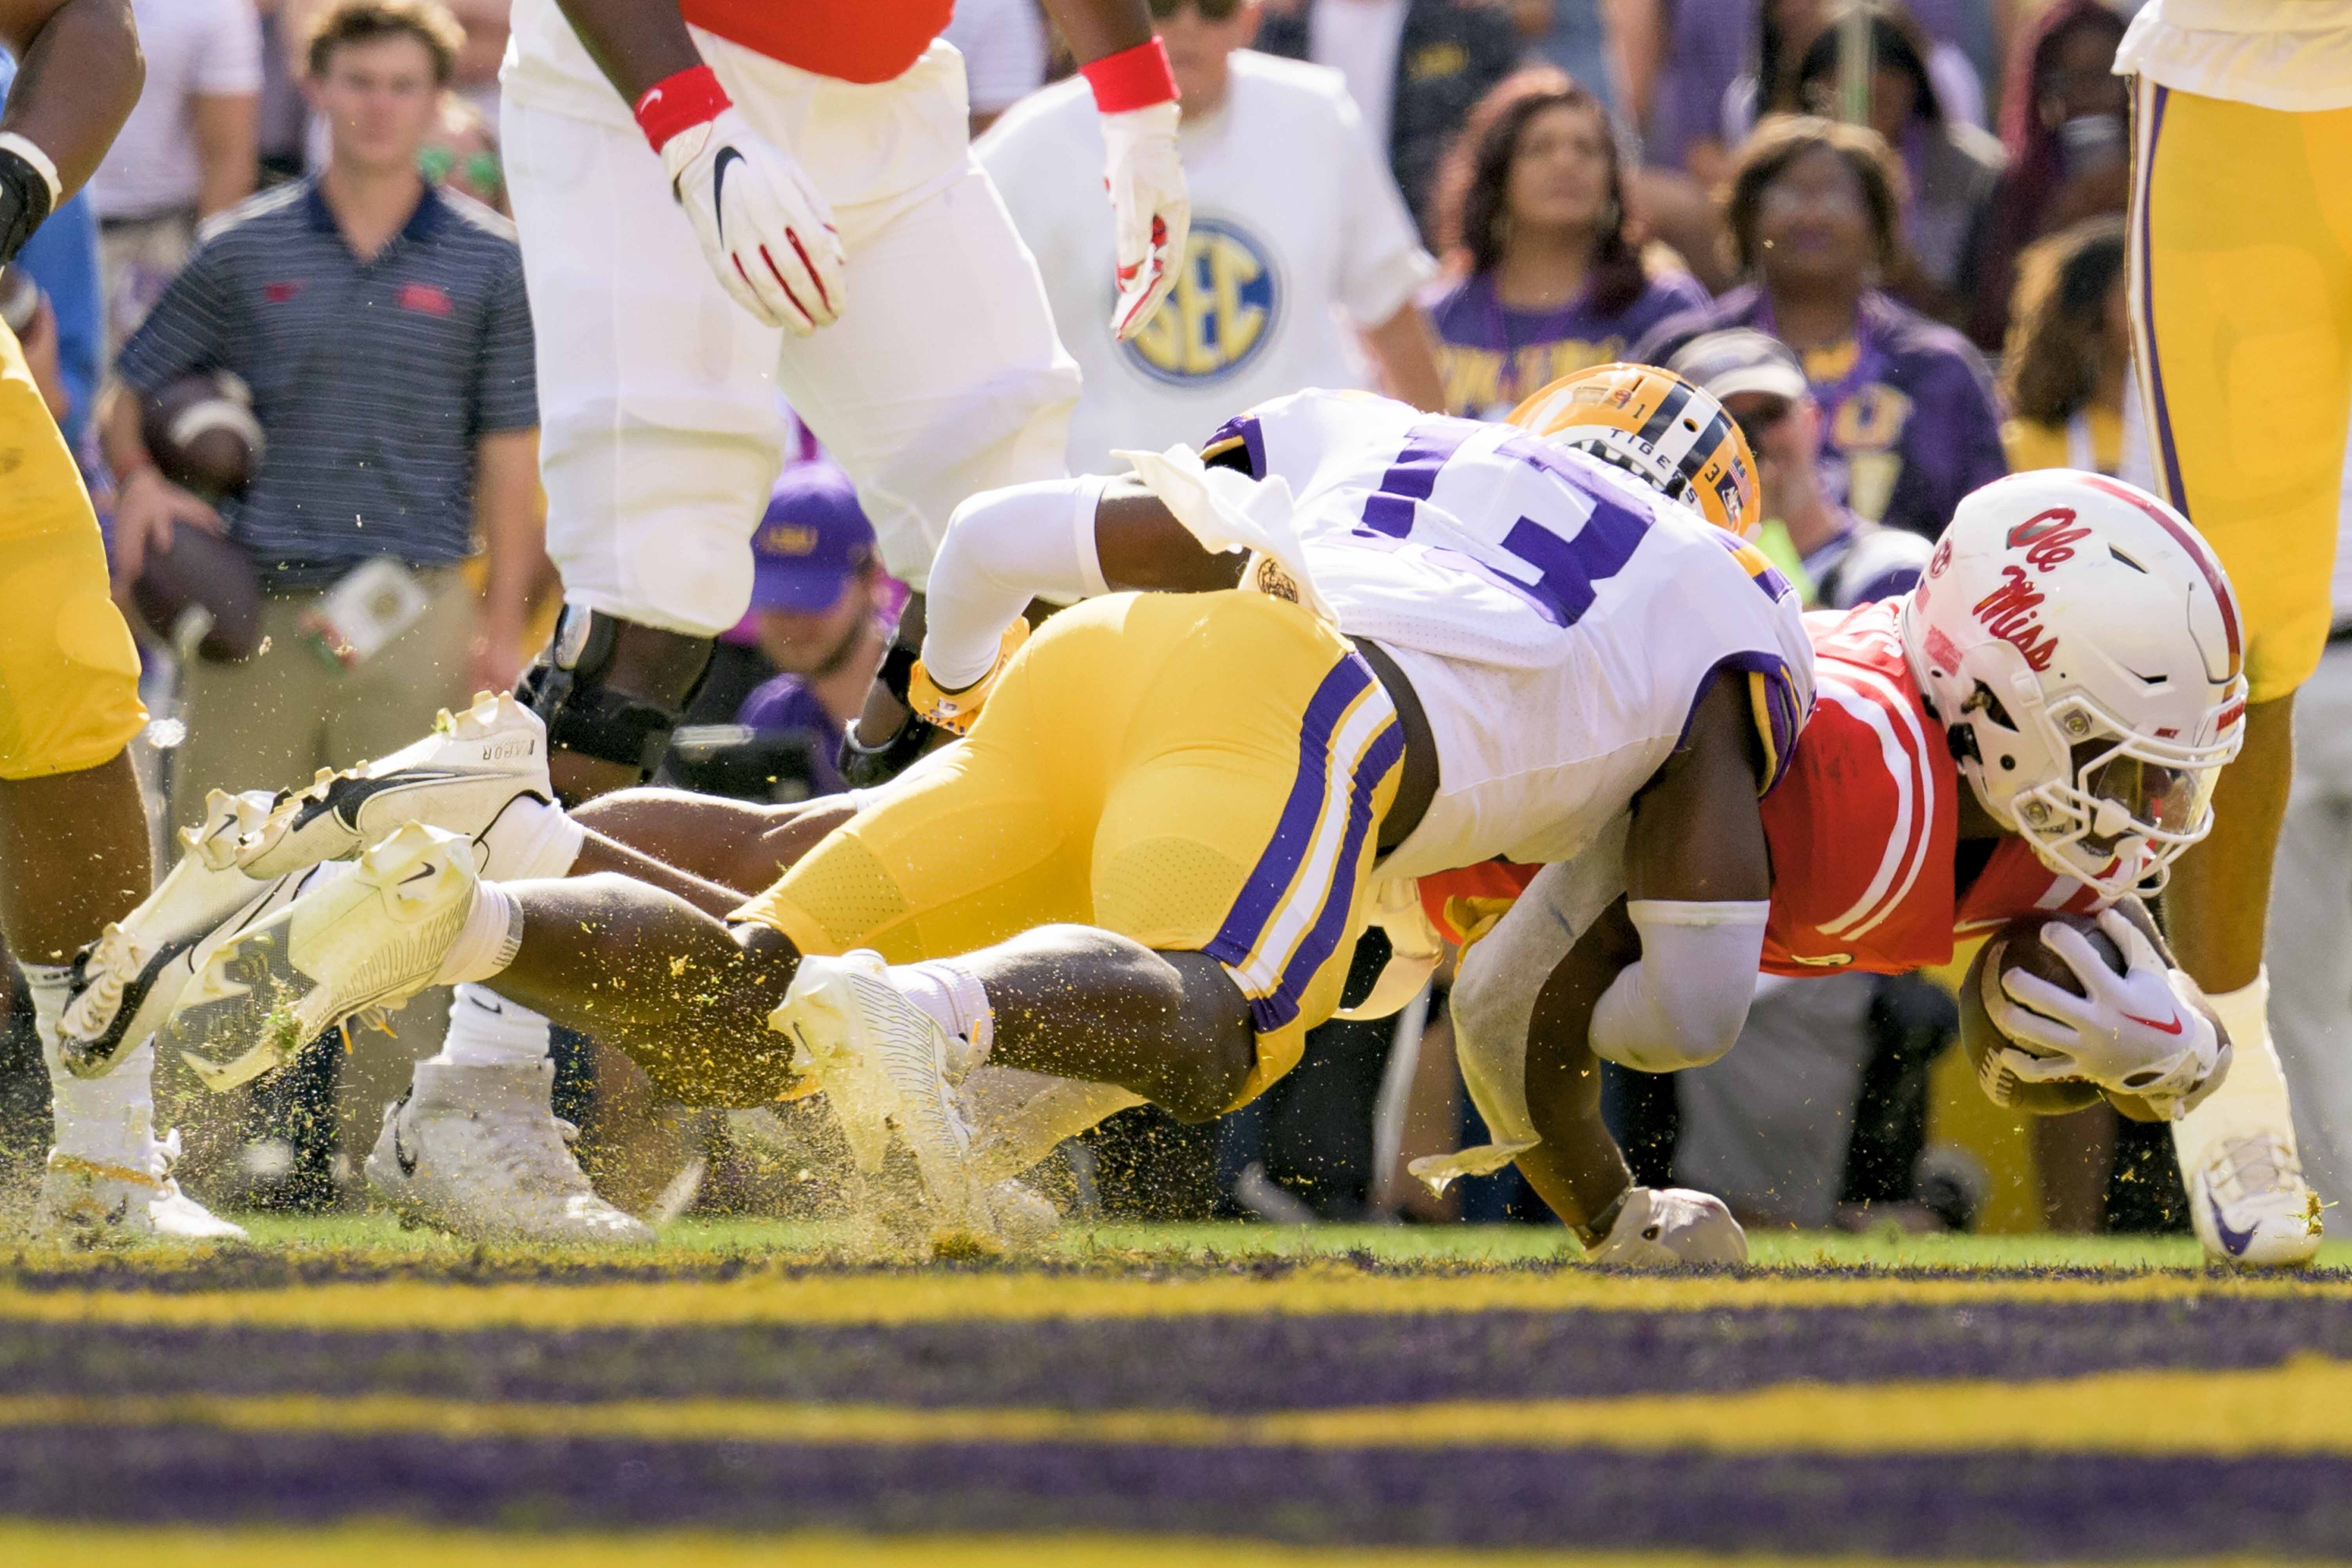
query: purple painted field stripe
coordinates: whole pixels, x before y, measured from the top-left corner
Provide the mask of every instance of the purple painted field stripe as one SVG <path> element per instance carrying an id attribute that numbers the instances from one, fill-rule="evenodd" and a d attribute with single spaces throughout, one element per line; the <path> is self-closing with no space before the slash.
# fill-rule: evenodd
<path id="1" fill-rule="evenodd" d="M 1052 1529 L 1271 1537 L 1299 1542 L 1605 1548 L 2055 1559 L 2242 1555 L 2341 1556 L 2352 1550 L 2352 1463 L 2315 1458 L 2213 1459 L 2001 1453 L 1922 1458 L 1756 1457 L 1479 1448 L 1444 1455 L 1376 1450 L 1088 1448 L 1060 1445 L 922 1448 L 823 1447 L 730 1443 L 299 1438 L 181 1428 L 120 1436 L 85 1430 L 20 1430 L 0 1450 L 0 1515 L 130 1523 L 323 1522 L 372 1516 L 503 1528 L 783 1530 L 972 1531 Z"/>
<path id="2" fill-rule="evenodd" d="M 1838 1384 L 1955 1378 L 2063 1377 L 2123 1369 L 2246 1369 L 2274 1366 L 2301 1352 L 2352 1362 L 2352 1315 L 2329 1300 L 2239 1298 L 2209 1301 L 1749 1310 L 1656 1314 L 1599 1312 L 1215 1317 L 1030 1322 L 936 1322 L 884 1328 L 706 1324 L 583 1330 L 344 1331 L 17 1323 L 0 1328 L 0 1385 L 16 1394 L 409 1394 L 455 1399 L 551 1403 L 709 1397 L 950 1406 L 1026 1405 L 1078 1410 L 1180 1408 L 1233 1413 L 1478 1399 L 1601 1397 L 1631 1394 L 1731 1392 L 1802 1379 Z"/>

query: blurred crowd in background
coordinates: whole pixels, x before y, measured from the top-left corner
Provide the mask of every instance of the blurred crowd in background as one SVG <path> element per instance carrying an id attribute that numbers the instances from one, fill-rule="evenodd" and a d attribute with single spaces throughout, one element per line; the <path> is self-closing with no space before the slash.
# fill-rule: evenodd
<path id="1" fill-rule="evenodd" d="M 946 37 L 965 55 L 976 152 L 1042 266 L 1061 335 L 1087 379 L 1068 455 L 1074 470 L 1110 468 L 1113 451 L 1200 439 L 1238 408 L 1305 385 L 1352 385 L 1486 420 L 1565 373 L 1621 358 L 1671 365 L 1727 402 L 1759 458 L 1768 552 L 1826 608 L 1906 591 L 1962 495 L 2007 471 L 2063 466 L 2144 478 L 2147 459 L 2127 362 L 2124 229 L 2132 154 L 2126 83 L 2108 69 L 2132 7 L 2099 0 L 1912 0 L 1853 9 L 1823 0 L 1151 0 L 1180 85 L 1194 226 L 1178 286 L 1147 331 L 1122 344 L 1106 328 L 1113 246 L 1095 112 L 1034 0 L 960 0 Z M 331 79 L 311 41 L 326 0 L 132 0 L 148 61 L 145 94 L 90 187 L 41 230 L 0 294 L 110 528 L 120 595 L 144 614 L 151 729 L 140 749 L 163 832 L 199 816 L 206 788 L 281 787 L 393 749 L 477 689 L 508 687 L 550 628 L 558 589 L 541 546 L 530 314 L 504 208 L 497 126 L 508 0 L 446 0 L 412 79 Z M 1741 1047 L 1713 1068 L 1657 1079 L 1612 1068 L 1607 1100 L 1639 1181 L 1717 1191 L 1751 1225 L 2186 1229 L 2168 1138 L 2099 1109 L 2021 1128 L 1975 1093 L 1951 1045 L 1954 1006 L 1930 979 L 1765 981 Z M 1510 1172 L 1429 1195 L 1401 1175 L 1407 1158 L 1483 1138 L 1451 1065 L 1442 982 L 1400 1018 L 1318 1030 L 1303 1067 L 1244 1111 L 1204 1128 L 1129 1111 L 1070 1151 L 1072 1192 L 1109 1215 L 1546 1220 Z M 663 783 L 768 801 L 823 795 L 904 592 L 883 573 L 853 488 L 804 437 L 758 532 L 755 593 L 671 750 Z M 297 1066 L 226 1101 L 181 1088 L 189 1185 L 217 1202 L 320 1207 L 357 1201 L 354 1155 L 446 1011 L 425 1002 L 383 1034 L 320 1041 Z M 559 1050 L 559 1104 L 607 1196 L 639 1210 L 806 1203 L 756 1152 L 791 1142 L 785 1112 L 689 1113 L 659 1105 L 625 1059 L 575 1038 Z M 2352 945 L 2351 846 L 2332 776 L 2310 779 L 2281 865 L 2278 1038 L 2293 1076 L 2352 1009 L 2340 946 Z M 253 470 L 215 488 L 131 460 L 189 375 L 213 375 L 226 398 L 254 389 Z M 266 605 L 256 627 L 208 626 L 142 591 L 184 529 L 226 535 L 259 562 Z M 46 1090 L 21 994 L 0 1071 L 0 1143 L 27 1171 L 46 1142 Z M 2326 1088 L 2297 1083 L 2305 1161 L 2324 1194 L 2348 1196 Z"/>

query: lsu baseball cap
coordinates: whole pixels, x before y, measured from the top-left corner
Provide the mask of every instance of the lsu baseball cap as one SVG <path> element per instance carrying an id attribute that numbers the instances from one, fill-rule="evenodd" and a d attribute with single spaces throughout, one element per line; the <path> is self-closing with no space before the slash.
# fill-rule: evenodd
<path id="1" fill-rule="evenodd" d="M 830 463 L 820 459 L 793 464 L 781 476 L 752 542 L 755 565 L 751 608 L 813 614 L 833 607 L 875 552 L 876 537 L 846 474 Z"/>

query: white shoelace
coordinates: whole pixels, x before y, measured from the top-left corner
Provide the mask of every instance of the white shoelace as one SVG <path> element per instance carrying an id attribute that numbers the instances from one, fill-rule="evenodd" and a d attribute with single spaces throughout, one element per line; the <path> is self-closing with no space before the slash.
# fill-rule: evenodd
<path id="1" fill-rule="evenodd" d="M 2242 1202 L 2252 1197 L 2281 1196 L 2301 1201 L 2304 1180 L 2298 1160 L 2284 1137 L 2269 1131 L 2226 1140 L 2207 1165 L 2208 1190 L 2218 1188 L 2230 1201 Z"/>

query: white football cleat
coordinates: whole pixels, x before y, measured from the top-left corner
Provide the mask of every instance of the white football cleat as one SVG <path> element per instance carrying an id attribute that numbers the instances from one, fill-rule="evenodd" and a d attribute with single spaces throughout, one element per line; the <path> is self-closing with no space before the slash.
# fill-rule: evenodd
<path id="1" fill-rule="evenodd" d="M 549 1104 L 554 1071 L 551 1060 L 509 1066 L 464 1066 L 428 1060 L 417 1064 L 410 1091 L 386 1108 L 380 1135 L 362 1169 L 370 1187 L 403 1218 L 478 1242 L 653 1245 L 656 1236 L 649 1226 L 598 1197 L 567 1146 L 577 1129 L 554 1116 Z"/>
<path id="2" fill-rule="evenodd" d="M 247 1234 L 241 1226 L 215 1215 L 181 1190 L 169 1172 L 182 1151 L 176 1129 L 165 1140 L 153 1143 L 147 1171 L 102 1163 L 51 1149 L 40 1183 L 34 1226 L 38 1235 L 86 1243 L 136 1239 L 183 1241 L 245 1240 Z"/>
<path id="3" fill-rule="evenodd" d="M 836 958 L 805 957 L 770 1024 L 796 1041 L 796 1065 L 818 1077 L 858 1168 L 871 1174 L 881 1170 L 893 1132 L 911 1151 L 934 1212 L 933 1232 L 993 1242 L 1000 1237 L 996 1219 L 970 1164 L 970 1138 L 947 1076 L 948 1035 L 937 1021 L 893 985 L 879 954 L 863 950 Z"/>
<path id="4" fill-rule="evenodd" d="M 552 802 L 544 722 L 510 695 L 482 692 L 462 713 L 439 712 L 432 734 L 397 752 L 343 772 L 322 769 L 310 787 L 278 794 L 263 821 L 247 831 L 236 850 L 236 859 L 250 876 L 274 876 L 357 854 L 407 823 L 417 822 L 470 838 L 482 838 L 519 796 Z"/>
<path id="5" fill-rule="evenodd" d="M 1039 1190 L 1020 1180 L 1005 1178 L 987 1189 L 987 1201 L 999 1235 L 1012 1247 L 1034 1250 L 1059 1233 L 1063 1217 L 1058 1207 Z"/>
<path id="6" fill-rule="evenodd" d="M 75 957 L 68 1003 L 59 1023 L 59 1055 L 68 1069 L 79 1077 L 100 1077 L 161 1027 L 190 978 L 225 941 L 292 900 L 299 877 L 257 881 L 238 868 L 234 858 L 237 842 L 268 810 L 271 796 L 258 790 L 234 796 L 215 790 L 208 795 L 205 821 L 181 835 L 186 852 L 149 897 Z"/>
<path id="7" fill-rule="evenodd" d="M 1748 1249 L 1744 1232 L 1723 1202 L 1714 1195 L 1686 1189 L 1652 1189 L 1637 1185 L 1629 1191 L 1606 1238 L 1587 1255 L 1591 1262 L 1643 1268 L 1670 1268 L 1700 1264 L 1738 1264 L 1747 1262 Z"/>
<path id="8" fill-rule="evenodd" d="M 410 823 L 366 852 L 348 873 L 325 881 L 216 944 L 186 984 L 159 1034 L 159 1046 L 177 1049 L 210 1089 L 225 1091 L 289 1059 L 307 1042 L 368 1008 L 395 1009 L 431 984 L 463 930 L 479 889 L 468 840 L 435 828 Z"/>
<path id="9" fill-rule="evenodd" d="M 2257 1132 L 2221 1140 L 2201 1168 L 2183 1173 L 2193 1226 L 2210 1261 L 2226 1265 L 2257 1268 L 2297 1268 L 2312 1262 L 2323 1239 L 2322 1200 L 2305 1180 L 2298 1160 L 2286 1139 L 2274 1132 Z"/>

